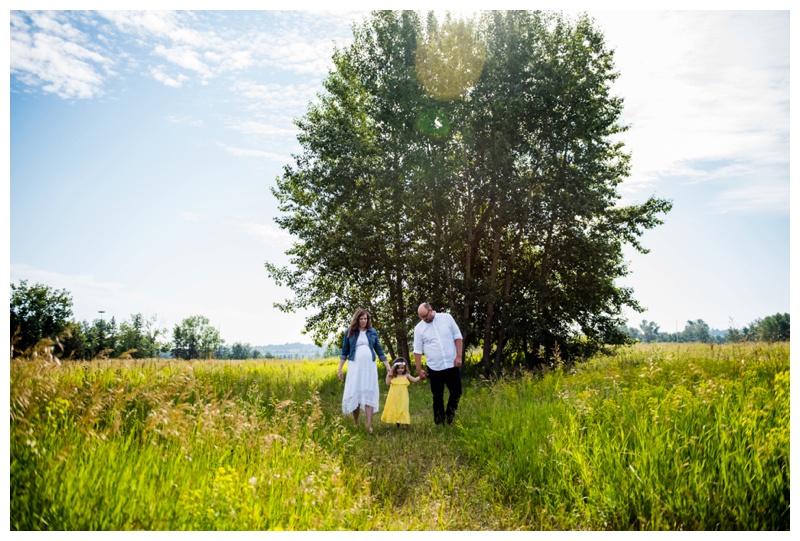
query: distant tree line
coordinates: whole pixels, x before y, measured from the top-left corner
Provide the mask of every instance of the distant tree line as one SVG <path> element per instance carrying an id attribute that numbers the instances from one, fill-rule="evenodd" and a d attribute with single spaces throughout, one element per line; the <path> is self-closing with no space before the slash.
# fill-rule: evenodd
<path id="1" fill-rule="evenodd" d="M 263 353 L 258 349 L 253 347 L 248 343 L 237 342 L 230 346 L 225 345 L 224 340 L 214 353 L 214 358 L 219 359 L 241 360 L 248 359 L 258 359 L 260 358 L 271 359 L 276 357 L 268 351 Z"/>
<path id="2" fill-rule="evenodd" d="M 174 327 L 170 339 L 167 329 L 158 327 L 155 316 L 147 318 L 140 314 L 132 314 L 130 319 L 118 323 L 114 317 L 79 322 L 72 320 L 72 297 L 67 290 L 57 290 L 42 284 L 29 285 L 25 279 L 16 284 L 11 284 L 10 312 L 10 328 L 12 355 L 33 351 L 38 346 L 53 347 L 57 357 L 65 359 L 88 360 L 102 358 L 144 358 L 169 357 L 180 359 L 225 359 L 236 360 L 266 358 L 300 358 L 300 354 L 276 355 L 268 351 L 263 352 L 247 343 L 236 342 L 228 346 L 206 317 L 200 315 L 188 317 Z M 702 319 L 688 321 L 683 331 L 674 333 L 661 332 L 656 322 L 643 320 L 638 328 L 621 325 L 618 331 L 632 340 L 643 342 L 697 342 L 788 341 L 790 337 L 790 317 L 788 313 L 759 318 L 741 329 L 730 328 L 726 331 L 711 329 Z M 338 343 L 331 343 L 320 353 L 326 357 L 339 355 Z"/>
<path id="3" fill-rule="evenodd" d="M 619 329 L 633 340 L 646 343 L 657 342 L 701 342 L 705 343 L 750 342 L 762 341 L 767 342 L 790 341 L 790 315 L 786 313 L 777 313 L 773 315 L 757 319 L 740 329 L 732 326 L 726 330 L 710 329 L 708 324 L 701 319 L 693 321 L 689 320 L 682 331 L 672 333 L 660 331 L 659 325 L 652 321 L 643 320 L 637 328 L 624 325 Z"/>
<path id="4" fill-rule="evenodd" d="M 308 359 L 329 357 L 334 355 L 338 356 L 339 352 L 339 348 L 332 354 L 328 352 L 325 348 L 306 343 L 294 342 L 296 343 L 286 343 L 281 345 L 259 346 L 261 353 L 268 354 L 275 358 L 286 359 Z"/>
<path id="5" fill-rule="evenodd" d="M 17 284 L 11 284 L 10 311 L 10 326 L 12 354 L 30 352 L 38 345 L 52 348 L 58 358 L 87 360 L 102 358 L 152 358 L 168 356 L 180 359 L 199 359 L 206 358 L 229 359 L 272 358 L 272 354 L 264 353 L 246 343 L 237 342 L 228 346 L 206 317 L 199 315 L 186 318 L 179 324 L 173 327 L 171 338 L 166 328 L 159 327 L 155 316 L 147 318 L 140 314 L 132 314 L 129 319 L 118 323 L 115 318 L 98 318 L 90 322 L 72 320 L 72 297 L 68 291 L 55 289 L 39 283 L 30 286 L 26 280 L 22 280 Z"/>

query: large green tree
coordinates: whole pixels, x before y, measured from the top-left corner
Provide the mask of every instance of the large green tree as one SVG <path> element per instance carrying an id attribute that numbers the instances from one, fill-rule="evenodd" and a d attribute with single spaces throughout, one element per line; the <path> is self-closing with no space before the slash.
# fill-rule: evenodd
<path id="1" fill-rule="evenodd" d="M 219 335 L 218 329 L 212 326 L 207 318 L 201 315 L 196 315 L 184 319 L 179 325 L 175 325 L 173 332 L 173 342 L 172 355 L 178 359 L 200 359 L 211 358 L 222 342 Z"/>
<path id="2" fill-rule="evenodd" d="M 701 342 L 706 343 L 712 341 L 710 333 L 710 326 L 702 319 L 693 320 L 687 321 L 684 330 L 677 334 L 677 340 L 681 342 Z"/>
<path id="3" fill-rule="evenodd" d="M 481 346 L 486 370 L 497 367 L 509 353 L 522 353 L 529 362 L 540 362 L 539 352 L 578 355 L 628 338 L 621 331 L 623 306 L 640 309 L 630 289 L 616 286 L 616 280 L 628 272 L 622 253 L 624 243 L 646 252 L 637 240 L 644 230 L 660 224 L 659 215 L 669 210 L 670 202 L 652 198 L 639 205 L 620 206 L 617 188 L 629 173 L 629 157 L 619 141 L 622 100 L 609 92 L 617 74 L 601 33 L 586 16 L 573 21 L 552 13 L 492 10 L 473 20 L 427 17 L 424 22 L 416 12 L 376 12 L 354 30 L 353 44 L 335 53 L 334 65 L 318 101 L 298 123 L 303 151 L 284 171 L 273 191 L 284 213 L 277 223 L 300 239 L 289 251 L 290 266 L 266 265 L 271 277 L 294 290 L 296 296 L 279 306 L 285 310 L 312 308 L 316 313 L 305 324 L 319 344 L 330 341 L 346 324 L 355 307 L 370 308 L 391 352 L 406 356 L 417 303 L 427 301 L 456 318 L 468 346 Z"/>
<path id="4" fill-rule="evenodd" d="M 642 339 L 643 342 L 654 342 L 658 341 L 660 333 L 659 325 L 653 321 L 642 320 L 640 327 Z"/>
<path id="5" fill-rule="evenodd" d="M 68 291 L 55 289 L 40 283 L 29 285 L 27 280 L 22 280 L 16 285 L 11 283 L 10 308 L 10 329 L 11 343 L 14 350 L 21 352 L 29 349 L 43 339 L 56 339 L 67 329 L 72 313 L 72 299 Z"/>
<path id="6" fill-rule="evenodd" d="M 754 341 L 765 341 L 769 342 L 790 340 L 790 315 L 787 313 L 776 313 L 776 314 L 762 318 L 757 319 L 743 329 L 743 334 L 746 339 Z"/>

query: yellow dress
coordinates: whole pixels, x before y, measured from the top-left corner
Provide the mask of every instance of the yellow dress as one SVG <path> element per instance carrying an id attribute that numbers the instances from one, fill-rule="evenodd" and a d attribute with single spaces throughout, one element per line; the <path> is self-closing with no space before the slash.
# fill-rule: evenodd
<path id="1" fill-rule="evenodd" d="M 381 421 L 388 423 L 410 424 L 409 403 L 409 397 L 408 392 L 409 380 L 404 376 L 399 376 L 394 378 L 390 382 L 390 386 L 383 413 L 382 412 Z"/>

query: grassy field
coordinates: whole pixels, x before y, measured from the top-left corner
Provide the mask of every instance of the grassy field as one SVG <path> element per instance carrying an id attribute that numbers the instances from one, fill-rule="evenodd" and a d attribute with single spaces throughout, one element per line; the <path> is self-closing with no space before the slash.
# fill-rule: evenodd
<path id="1" fill-rule="evenodd" d="M 318 361 L 102 361 L 57 365 L 13 358 L 10 370 L 10 525 L 12 530 L 628 530 L 789 530 L 789 344 L 638 346 L 570 368 L 556 366 L 542 374 L 512 373 L 488 382 L 469 366 L 465 371 L 465 391 L 455 426 L 434 426 L 427 382 L 410 384 L 412 425 L 406 430 L 375 420 L 374 436 L 340 414 L 342 385 L 335 376 L 338 359 Z M 388 392 L 381 378 L 382 402 Z"/>

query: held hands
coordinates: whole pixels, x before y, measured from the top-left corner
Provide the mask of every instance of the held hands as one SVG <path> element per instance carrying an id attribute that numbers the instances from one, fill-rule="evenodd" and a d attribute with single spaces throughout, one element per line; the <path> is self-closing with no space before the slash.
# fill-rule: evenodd
<path id="1" fill-rule="evenodd" d="M 339 367 L 337 373 L 338 379 L 342 382 L 344 381 L 343 372 L 341 367 Z"/>
<path id="2" fill-rule="evenodd" d="M 463 364 L 462 363 L 461 355 L 456 355 L 455 359 L 454 360 L 454 367 L 459 367 Z"/>

